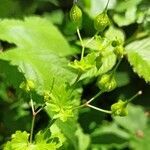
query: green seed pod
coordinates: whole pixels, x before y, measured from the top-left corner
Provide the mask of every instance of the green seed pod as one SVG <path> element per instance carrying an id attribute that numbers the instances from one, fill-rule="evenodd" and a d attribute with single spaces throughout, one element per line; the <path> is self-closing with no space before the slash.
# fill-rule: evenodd
<path id="1" fill-rule="evenodd" d="M 73 23 L 78 27 L 80 27 L 82 22 L 82 13 L 81 9 L 76 5 L 78 4 L 74 4 L 70 11 L 70 18 Z"/>
<path id="2" fill-rule="evenodd" d="M 108 91 L 107 92 L 111 91 L 115 89 L 117 85 L 115 78 L 110 74 L 106 74 L 104 75 L 99 79 L 98 84 L 99 88 L 104 91 Z"/>
<path id="3" fill-rule="evenodd" d="M 106 11 L 103 11 L 103 12 L 96 16 L 95 20 L 94 21 L 94 27 L 97 31 L 101 32 L 102 31 L 108 26 L 110 25 L 110 21 Z"/>
<path id="4" fill-rule="evenodd" d="M 119 57 L 117 58 L 122 58 L 124 54 L 124 48 L 121 44 L 120 46 L 116 46 L 114 49 L 114 53 Z"/>
<path id="5" fill-rule="evenodd" d="M 116 103 L 114 103 L 111 107 L 112 114 L 115 116 L 127 116 L 128 114 L 128 112 L 126 108 L 127 106 L 127 101 L 124 101 L 120 100 Z"/>

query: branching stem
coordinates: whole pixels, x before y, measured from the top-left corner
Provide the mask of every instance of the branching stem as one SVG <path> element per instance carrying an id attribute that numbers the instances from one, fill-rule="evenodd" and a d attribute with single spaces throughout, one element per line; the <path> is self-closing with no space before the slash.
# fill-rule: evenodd
<path id="1" fill-rule="evenodd" d="M 104 92 L 102 91 L 101 91 L 96 94 L 96 95 L 86 102 L 86 105 L 90 103 L 98 97 Z"/>
<path id="2" fill-rule="evenodd" d="M 36 115 L 43 110 L 46 105 L 45 103 L 41 108 L 36 111 L 35 110 L 33 100 L 31 94 L 30 97 L 31 98 L 30 101 L 32 112 L 32 120 L 30 134 L 30 140 L 29 138 L 30 143 L 32 143 L 33 137 L 34 127 L 35 123 Z"/>

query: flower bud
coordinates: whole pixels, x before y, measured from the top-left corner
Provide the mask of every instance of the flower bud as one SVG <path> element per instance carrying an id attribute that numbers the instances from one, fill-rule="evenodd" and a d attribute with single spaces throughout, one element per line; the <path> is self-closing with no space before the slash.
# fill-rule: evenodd
<path id="1" fill-rule="evenodd" d="M 74 4 L 70 11 L 70 18 L 73 23 L 78 27 L 80 27 L 82 22 L 82 13 L 81 9 L 76 5 L 78 4 Z"/>
<path id="2" fill-rule="evenodd" d="M 126 109 L 127 105 L 127 101 L 125 101 L 119 100 L 118 102 L 113 104 L 111 107 L 112 114 L 115 116 L 127 116 L 128 114 L 127 107 Z"/>
<path id="3" fill-rule="evenodd" d="M 110 91 L 114 90 L 116 88 L 117 84 L 115 78 L 110 74 L 106 74 L 102 76 L 98 82 L 98 85 L 101 90 L 109 92 Z"/>

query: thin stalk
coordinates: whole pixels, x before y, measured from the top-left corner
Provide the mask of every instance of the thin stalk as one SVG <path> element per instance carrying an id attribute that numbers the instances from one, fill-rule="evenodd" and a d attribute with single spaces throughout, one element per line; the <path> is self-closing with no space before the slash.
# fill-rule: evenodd
<path id="1" fill-rule="evenodd" d="M 30 93 L 30 101 L 32 112 L 32 120 L 30 134 L 30 140 L 29 138 L 30 143 L 32 143 L 33 135 L 34 128 L 35 120 L 35 116 L 36 116 L 33 102 L 32 95 Z"/>
<path id="2" fill-rule="evenodd" d="M 41 108 L 36 111 L 35 114 L 36 115 L 43 110 L 46 105 L 45 103 Z"/>
<path id="3" fill-rule="evenodd" d="M 142 91 L 140 91 L 138 92 L 127 101 L 127 103 L 131 102 L 133 100 L 138 96 L 142 94 Z"/>
<path id="4" fill-rule="evenodd" d="M 78 109 L 86 106 L 98 97 L 104 92 L 102 91 L 99 92 L 93 97 L 83 104 L 72 109 Z"/>
<path id="5" fill-rule="evenodd" d="M 96 95 L 86 102 L 86 104 L 89 104 L 90 103 L 98 97 L 104 92 L 102 91 L 101 91 L 96 94 Z"/>
<path id="6" fill-rule="evenodd" d="M 83 59 L 85 50 L 84 44 L 82 47 L 81 57 L 81 61 Z"/>
<path id="7" fill-rule="evenodd" d="M 74 106 L 73 110 L 82 108 L 86 106 L 86 103 L 83 104 L 75 107 Z"/>
<path id="8" fill-rule="evenodd" d="M 76 84 L 79 80 L 82 74 L 81 72 L 78 72 L 77 76 L 73 84 L 72 85 L 72 86 L 76 85 Z"/>
<path id="9" fill-rule="evenodd" d="M 79 38 L 82 48 L 81 57 L 81 61 L 83 59 L 84 55 L 85 47 L 81 36 L 79 28 L 77 28 L 77 34 Z"/>
<path id="10" fill-rule="evenodd" d="M 35 123 L 35 119 L 36 115 L 33 115 L 32 120 L 31 128 L 30 135 L 30 143 L 32 143 L 33 135 L 34 127 Z"/>
<path id="11" fill-rule="evenodd" d="M 99 31 L 97 31 L 95 35 L 90 38 L 85 44 L 84 46 L 86 46 L 93 41 L 95 37 L 99 34 Z"/>
<path id="12" fill-rule="evenodd" d="M 119 60 L 113 70 L 112 75 L 115 73 L 119 66 L 122 60 L 122 58 L 120 59 Z"/>
<path id="13" fill-rule="evenodd" d="M 85 46 L 86 46 L 94 40 L 95 36 L 91 37 L 85 44 Z"/>
<path id="14" fill-rule="evenodd" d="M 104 12 L 107 11 L 108 5 L 110 1 L 111 0 L 108 0 L 106 5 L 104 9 Z"/>
<path id="15" fill-rule="evenodd" d="M 110 114 L 113 113 L 111 111 L 102 109 L 89 104 L 85 105 L 91 108 L 99 111 L 102 112 Z"/>
<path id="16" fill-rule="evenodd" d="M 32 112 L 32 120 L 31 125 L 30 136 L 29 140 L 31 144 L 32 143 L 33 137 L 34 128 L 36 116 L 40 111 L 41 113 L 41 109 L 42 111 L 46 105 L 45 103 L 40 109 L 35 112 L 34 103 L 33 102 L 32 95 L 30 95 L 30 101 Z"/>
<path id="17" fill-rule="evenodd" d="M 32 111 L 32 114 L 36 113 L 34 111 L 34 106 L 32 96 L 30 94 L 30 103 Z"/>

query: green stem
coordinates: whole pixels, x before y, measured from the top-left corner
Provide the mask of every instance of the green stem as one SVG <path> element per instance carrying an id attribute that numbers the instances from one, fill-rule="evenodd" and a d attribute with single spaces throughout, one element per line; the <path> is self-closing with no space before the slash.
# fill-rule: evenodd
<path id="1" fill-rule="evenodd" d="M 113 70 L 112 73 L 112 77 L 118 68 L 122 60 L 122 58 L 120 58 Z"/>
<path id="2" fill-rule="evenodd" d="M 40 112 L 42 111 L 40 110 L 43 110 L 46 105 L 45 103 L 40 109 L 35 112 L 34 103 L 33 102 L 32 95 L 30 95 L 30 99 L 31 97 L 30 101 L 32 112 L 32 120 L 30 134 L 30 140 L 29 138 L 30 143 L 32 143 L 33 137 L 34 128 L 36 115 Z"/>
<path id="3" fill-rule="evenodd" d="M 110 0 L 108 0 L 106 5 L 104 9 L 104 11 L 107 11 L 108 5 Z"/>
<path id="4" fill-rule="evenodd" d="M 99 92 L 93 97 L 89 100 L 83 104 L 72 109 L 78 109 L 86 106 L 90 104 L 88 103 L 90 103 L 98 97 L 104 92 L 102 91 Z"/>
<path id="5" fill-rule="evenodd" d="M 30 134 L 30 143 L 32 143 L 33 135 L 34 127 L 35 123 L 35 119 L 36 115 L 35 113 L 32 118 L 32 121 Z"/>
<path id="6" fill-rule="evenodd" d="M 96 94 L 96 95 L 86 102 L 86 104 L 89 104 L 90 103 L 98 97 L 104 92 L 102 91 L 101 91 Z"/>
<path id="7" fill-rule="evenodd" d="M 93 41 L 95 37 L 99 34 L 99 31 L 97 31 L 96 34 L 87 41 L 84 46 L 86 46 Z"/>
<path id="8" fill-rule="evenodd" d="M 76 84 L 79 80 L 82 74 L 80 71 L 79 71 L 77 76 L 73 84 L 72 85 L 72 86 L 76 85 Z"/>
<path id="9" fill-rule="evenodd" d="M 102 109 L 89 104 L 85 105 L 91 108 L 99 111 L 102 112 L 110 114 L 113 112 L 106 110 Z"/>
<path id="10" fill-rule="evenodd" d="M 82 48 L 81 57 L 81 61 L 83 59 L 84 55 L 85 47 L 81 36 L 79 28 L 77 28 L 77 34 L 79 38 Z"/>
<path id="11" fill-rule="evenodd" d="M 127 103 L 131 102 L 133 100 L 138 96 L 142 94 L 142 91 L 140 91 L 138 92 L 127 101 Z"/>
<path id="12" fill-rule="evenodd" d="M 45 103 L 41 108 L 36 111 L 35 114 L 36 115 L 43 110 L 46 105 Z"/>

